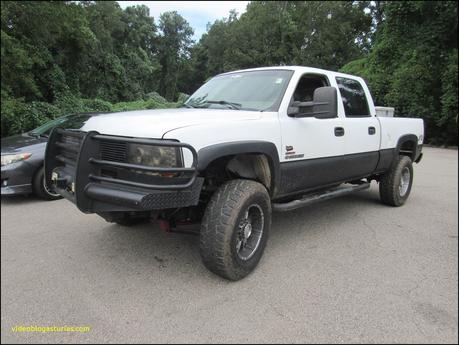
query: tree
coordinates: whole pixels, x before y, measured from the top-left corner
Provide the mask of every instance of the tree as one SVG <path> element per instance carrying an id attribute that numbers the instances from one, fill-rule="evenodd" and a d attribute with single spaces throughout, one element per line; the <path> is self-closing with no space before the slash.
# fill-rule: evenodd
<path id="1" fill-rule="evenodd" d="M 397 116 L 420 117 L 426 121 L 426 138 L 430 143 L 445 144 L 457 144 L 457 3 L 452 1 L 420 1 L 418 2 L 388 2 L 383 5 L 382 21 L 377 30 L 374 46 L 367 57 L 350 62 L 343 67 L 342 71 L 363 76 L 368 81 L 376 102 L 381 105 L 395 106 Z"/>
<path id="2" fill-rule="evenodd" d="M 189 51 L 192 40 L 193 30 L 185 19 L 176 12 L 164 12 L 160 17 L 159 26 L 161 33 L 159 40 L 159 60 L 162 67 L 160 86 L 160 93 L 169 100 L 174 100 L 177 93 L 177 88 L 178 78 L 185 59 L 189 57 Z"/>

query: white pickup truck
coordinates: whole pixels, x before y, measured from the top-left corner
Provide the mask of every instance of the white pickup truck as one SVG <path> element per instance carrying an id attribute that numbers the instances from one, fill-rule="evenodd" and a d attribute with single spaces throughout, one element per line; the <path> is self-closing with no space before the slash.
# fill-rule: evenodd
<path id="1" fill-rule="evenodd" d="M 241 279 L 256 267 L 267 243 L 272 210 L 287 211 L 329 198 L 368 188 L 372 180 L 378 181 L 382 203 L 394 206 L 402 206 L 409 196 L 413 180 L 413 162 L 420 162 L 424 131 L 422 119 L 383 117 L 376 117 L 375 107 L 367 85 L 361 78 L 340 73 L 307 67 L 287 66 L 242 70 L 218 75 L 204 84 L 179 109 L 130 111 L 130 112 L 76 115 L 51 133 L 46 151 L 45 166 L 47 187 L 74 202 L 84 213 L 96 213 L 109 221 L 127 225 L 154 218 L 166 229 L 179 229 L 190 223 L 200 224 L 200 251 L 204 263 L 212 272 L 231 280 Z"/>

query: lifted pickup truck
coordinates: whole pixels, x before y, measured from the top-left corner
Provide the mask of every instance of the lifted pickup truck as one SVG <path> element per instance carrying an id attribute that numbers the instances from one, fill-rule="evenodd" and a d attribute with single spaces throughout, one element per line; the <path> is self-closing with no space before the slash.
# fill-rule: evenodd
<path id="1" fill-rule="evenodd" d="M 186 223 L 200 223 L 200 252 L 204 263 L 212 272 L 231 280 L 239 280 L 251 272 L 259 262 L 267 242 L 272 210 L 285 211 L 295 209 L 321 200 L 368 188 L 372 180 L 378 181 L 381 201 L 390 206 L 402 206 L 409 196 L 413 180 L 413 162 L 420 162 L 424 131 L 422 119 L 378 117 L 368 87 L 360 77 L 307 67 L 271 67 L 237 71 L 218 75 L 203 85 L 178 109 L 132 111 L 128 112 L 80 115 L 70 127 L 55 129 L 50 136 L 45 157 L 46 181 L 49 188 L 75 203 L 82 212 L 98 214 L 109 221 L 127 225 L 155 217 L 166 227 L 177 227 Z"/>

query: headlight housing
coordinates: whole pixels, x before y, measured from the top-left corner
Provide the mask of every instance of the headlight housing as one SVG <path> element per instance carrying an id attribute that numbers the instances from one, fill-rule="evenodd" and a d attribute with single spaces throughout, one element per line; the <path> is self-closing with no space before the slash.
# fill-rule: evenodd
<path id="1" fill-rule="evenodd" d="M 1 166 L 5 166 L 11 164 L 30 158 L 32 154 L 30 153 L 21 153 L 19 154 L 13 154 L 1 155 Z"/>
<path id="2" fill-rule="evenodd" d="M 181 149 L 174 147 L 167 147 L 147 145 L 130 144 L 128 148 L 128 155 L 127 159 L 129 163 L 154 167 L 172 168 L 177 167 L 181 167 L 183 166 Z"/>

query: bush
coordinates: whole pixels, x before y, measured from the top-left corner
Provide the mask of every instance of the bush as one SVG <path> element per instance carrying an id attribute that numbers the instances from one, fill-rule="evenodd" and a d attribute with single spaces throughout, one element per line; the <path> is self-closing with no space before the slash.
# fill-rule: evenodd
<path id="1" fill-rule="evenodd" d="M 177 103 L 182 104 L 188 99 L 190 95 L 183 93 L 179 93 L 177 101 Z"/>
<path id="2" fill-rule="evenodd" d="M 144 98 L 144 100 L 154 100 L 158 102 L 159 103 L 167 103 L 168 101 L 158 93 L 156 92 L 151 92 L 147 94 L 146 94 Z"/>
<path id="3" fill-rule="evenodd" d="M 26 122 L 27 118 L 26 117 L 26 105 L 22 99 L 18 99 L 10 98 L 7 94 L 2 91 L 1 96 L 1 134 L 2 136 L 15 134 L 23 132 L 28 125 Z"/>
<path id="4" fill-rule="evenodd" d="M 13 98 L 6 92 L 2 90 L 1 97 L 1 137 L 22 133 L 33 129 L 57 117 L 69 114 L 89 112 L 115 112 L 148 109 L 173 108 L 178 106 L 178 103 L 168 102 L 157 93 L 151 93 L 149 99 L 129 102 L 120 102 L 115 104 L 99 99 L 82 99 L 68 93 L 63 94 L 58 98 L 54 104 L 43 102 L 25 102 L 23 98 Z"/>
<path id="5" fill-rule="evenodd" d="M 83 105 L 87 110 L 87 111 L 102 112 L 108 112 L 112 111 L 113 106 L 110 102 L 99 99 L 82 99 Z"/>

